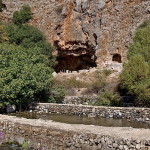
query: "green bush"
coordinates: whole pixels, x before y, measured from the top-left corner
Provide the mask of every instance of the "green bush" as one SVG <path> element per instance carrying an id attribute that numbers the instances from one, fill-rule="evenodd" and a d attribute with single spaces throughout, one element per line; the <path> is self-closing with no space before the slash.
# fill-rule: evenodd
<path id="1" fill-rule="evenodd" d="M 11 24 L 9 24 L 6 26 L 6 30 L 8 34 L 9 40 L 9 42 L 13 44 L 13 43 L 17 45 L 22 45 L 26 48 L 28 48 L 30 47 L 28 46 L 35 47 L 34 43 L 35 44 L 38 43 L 40 41 L 44 41 L 44 37 L 41 31 L 36 28 L 32 26 L 27 25 L 23 25 L 19 26 Z M 30 44 L 32 43 L 33 45 Z M 29 46 L 28 45 L 29 43 Z"/>
<path id="2" fill-rule="evenodd" d="M 127 89 L 125 90 L 129 92 L 127 93 L 130 94 L 134 96 L 135 98 L 134 103 L 135 101 L 135 105 L 141 106 L 145 106 L 149 107 L 150 105 L 150 58 L 150 24 L 147 22 L 140 26 L 137 31 L 133 40 L 133 42 L 130 47 L 129 49 L 128 56 L 129 60 L 128 62 L 124 64 L 124 69 L 121 75 L 121 84 L 123 89 Z"/>
<path id="3" fill-rule="evenodd" d="M 7 41 L 8 41 L 8 37 L 4 27 L 4 25 L 0 24 L 0 43 Z"/>
<path id="4" fill-rule="evenodd" d="M 64 87 L 60 85 L 56 85 L 58 86 L 52 86 L 52 88 L 50 90 L 50 94 L 49 101 L 47 102 L 56 103 L 62 103 L 66 94 L 66 91 Z"/>
<path id="5" fill-rule="evenodd" d="M 103 73 L 106 77 L 110 75 L 112 72 L 111 70 L 103 70 Z"/>
<path id="6" fill-rule="evenodd" d="M 29 150 L 30 149 L 29 144 L 27 141 L 24 141 L 22 145 L 23 150 Z"/>
<path id="7" fill-rule="evenodd" d="M 22 105 L 26 107 L 29 102 L 39 100 L 43 100 L 43 98 L 39 99 L 39 94 L 40 96 L 43 92 L 47 97 L 49 94 L 50 87 L 53 69 L 52 70 L 49 66 L 49 59 L 46 55 L 42 54 L 42 50 L 38 48 L 26 49 L 19 46 L 16 46 L 8 44 L 0 44 L 0 103 L 4 103 L 15 104 L 21 108 Z"/>
<path id="8" fill-rule="evenodd" d="M 63 89 L 59 87 L 52 87 L 51 82 L 52 84 L 52 74 L 53 70 L 52 68 L 56 63 L 55 59 L 52 54 L 54 48 L 50 44 L 46 42 L 45 38 L 41 31 L 36 28 L 32 26 L 21 24 L 28 21 L 31 17 L 31 12 L 29 6 L 25 6 L 19 11 L 14 13 L 14 17 L 13 20 L 15 24 L 6 24 L 5 26 L 0 24 L 0 106 L 15 104 L 21 109 L 22 107 L 26 107 L 29 102 L 34 101 L 40 102 L 39 101 L 46 102 L 50 99 L 52 99 L 56 102 L 60 102 L 62 97 L 64 96 Z M 7 44 L 3 44 L 5 40 L 8 40 Z"/>
<path id="9" fill-rule="evenodd" d="M 139 105 L 149 105 L 150 101 L 150 67 L 148 63 L 145 60 L 139 53 L 138 55 L 132 56 L 129 61 L 128 63 L 124 64 L 124 69 L 121 75 L 121 78 L 122 88 L 127 89 L 129 94 L 131 94 L 135 96 L 135 103 Z"/>
<path id="10" fill-rule="evenodd" d="M 115 93 L 111 91 L 103 91 L 99 93 L 98 98 L 94 104 L 94 105 L 99 106 L 120 106 L 121 104 L 121 99 L 118 93 Z"/>
<path id="11" fill-rule="evenodd" d="M 146 62 L 148 62 L 150 65 L 150 58 L 149 60 L 150 52 L 149 48 L 150 46 L 150 23 L 147 21 L 138 28 L 136 33 L 133 39 L 133 43 L 130 45 L 128 55 L 129 60 L 130 58 L 131 57 L 135 55 L 139 54 L 143 56 Z"/>
<path id="12" fill-rule="evenodd" d="M 32 19 L 32 13 L 30 7 L 28 5 L 24 5 L 21 9 L 22 10 L 14 12 L 13 17 L 13 23 L 19 25 L 23 24 L 27 22 L 31 19 Z"/>
<path id="13" fill-rule="evenodd" d="M 53 55 L 52 57 L 52 53 L 54 49 L 49 43 L 47 43 L 43 34 L 40 30 L 32 26 L 27 25 L 23 25 L 19 26 L 11 24 L 7 24 L 9 25 L 6 25 L 6 30 L 8 35 L 9 43 L 22 46 L 23 47 L 27 49 L 31 48 L 38 47 L 42 49 L 42 53 L 48 55 L 51 59 L 51 60 L 50 64 L 55 65 L 56 62 L 55 61 Z"/>

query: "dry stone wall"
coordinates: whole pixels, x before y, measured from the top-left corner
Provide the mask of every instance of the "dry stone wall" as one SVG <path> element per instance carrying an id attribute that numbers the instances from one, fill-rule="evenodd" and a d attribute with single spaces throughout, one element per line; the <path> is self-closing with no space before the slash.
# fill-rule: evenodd
<path id="1" fill-rule="evenodd" d="M 9 116 L 0 115 L 0 130 L 2 137 L 2 142 L 12 142 L 16 141 L 21 144 L 27 141 L 31 147 L 35 150 L 149 150 L 150 142 L 150 129 L 141 129 L 125 128 L 113 127 L 115 128 L 107 127 L 92 126 L 78 125 L 74 125 L 54 122 L 50 121 L 38 120 L 34 120 Z"/>
<path id="2" fill-rule="evenodd" d="M 57 104 L 43 103 L 39 103 L 36 105 L 31 106 L 31 108 L 39 112 L 50 113 L 68 114 L 71 115 L 83 115 L 95 117 L 98 116 L 96 117 L 114 118 L 124 118 L 132 120 L 135 120 L 143 122 L 148 123 L 150 124 L 150 108 L 138 108 L 130 107 L 132 108 L 126 107 L 105 107 L 97 106 L 81 105 Z"/>
<path id="3" fill-rule="evenodd" d="M 14 11 L 19 10 L 23 4 L 28 4 L 32 7 L 33 18 L 30 22 L 30 24 L 35 26 L 42 30 L 45 34 L 48 41 L 52 42 L 57 48 L 57 53 L 61 56 L 65 56 L 69 55 L 76 56 L 82 56 L 86 55 L 85 60 L 90 58 L 89 62 L 96 61 L 97 65 L 99 68 L 103 66 L 103 62 L 112 60 L 112 56 L 116 53 L 121 55 L 123 62 L 125 59 L 129 44 L 136 28 L 142 23 L 146 20 L 150 20 L 150 0 L 2 0 L 6 7 L 3 11 L 4 12 L 0 12 L 0 16 L 1 20 L 7 21 L 11 21 L 12 16 Z"/>

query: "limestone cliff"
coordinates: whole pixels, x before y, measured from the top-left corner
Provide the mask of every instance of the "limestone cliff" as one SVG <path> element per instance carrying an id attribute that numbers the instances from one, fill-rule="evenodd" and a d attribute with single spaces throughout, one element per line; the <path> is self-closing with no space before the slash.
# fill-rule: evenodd
<path id="1" fill-rule="evenodd" d="M 105 62 L 113 59 L 115 60 L 119 59 L 118 63 L 126 59 L 126 53 L 128 49 L 128 46 L 131 41 L 134 32 L 137 27 L 145 20 L 150 20 L 150 0 L 4 0 L 3 3 L 5 5 L 5 9 L 3 11 L 0 15 L 1 19 L 6 21 L 10 21 L 12 17 L 13 12 L 21 8 L 22 4 L 29 4 L 32 9 L 33 14 L 33 18 L 30 22 L 30 24 L 35 26 L 42 30 L 45 33 L 47 40 L 51 42 L 56 46 L 59 63 L 57 70 L 61 70 L 61 68 L 73 70 L 87 69 L 91 67 L 102 67 Z M 114 54 L 119 54 L 121 58 L 112 58 Z M 69 64 L 73 64 L 67 68 L 65 65 Z"/>

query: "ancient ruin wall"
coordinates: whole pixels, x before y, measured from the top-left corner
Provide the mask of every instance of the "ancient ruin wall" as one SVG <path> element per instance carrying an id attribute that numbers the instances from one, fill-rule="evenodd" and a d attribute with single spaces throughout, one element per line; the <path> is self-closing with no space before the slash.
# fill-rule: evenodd
<path id="1" fill-rule="evenodd" d="M 0 115 L 0 126 L 1 138 L 2 142 L 12 142 L 16 141 L 20 143 L 28 142 L 30 146 L 34 147 L 35 150 L 149 150 L 150 142 L 150 130 L 148 129 L 120 128 L 122 127 L 102 127 L 98 126 L 80 125 L 59 123 L 51 121 L 38 120 L 34 120 L 9 116 Z"/>
<path id="2" fill-rule="evenodd" d="M 112 60 L 112 56 L 117 53 L 121 55 L 123 61 L 126 59 L 126 55 L 131 38 L 136 28 L 145 20 L 150 20 L 150 0 L 2 0 L 6 7 L 0 15 L 1 19 L 6 21 L 10 21 L 12 17 L 13 12 L 20 9 L 23 4 L 28 4 L 31 6 L 33 14 L 33 20 L 29 23 L 35 26 L 42 30 L 45 34 L 48 40 L 54 44 L 57 48 L 57 52 L 61 57 L 66 56 L 87 56 L 83 59 L 90 63 L 96 61 L 98 67 L 101 67 L 103 62 Z M 69 58 L 68 61 L 74 65 L 72 59 L 73 58 Z M 76 63 L 80 63 L 80 60 L 76 60 Z"/>
<path id="3" fill-rule="evenodd" d="M 59 104 L 43 103 L 39 103 L 30 107 L 37 112 L 52 113 L 56 113 L 63 114 L 76 115 L 83 116 L 81 115 L 96 117 L 114 118 L 126 119 L 135 120 L 140 122 L 144 122 L 150 124 L 150 108 L 144 108 L 126 107 L 111 107 L 99 106 L 81 105 L 63 104 Z"/>

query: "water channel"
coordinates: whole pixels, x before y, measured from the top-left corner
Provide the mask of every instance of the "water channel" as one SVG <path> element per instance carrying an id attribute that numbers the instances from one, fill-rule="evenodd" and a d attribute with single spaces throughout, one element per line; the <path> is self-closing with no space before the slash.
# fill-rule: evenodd
<path id="1" fill-rule="evenodd" d="M 39 119 L 48 120 L 52 120 L 56 122 L 59 122 L 71 124 L 76 124 L 93 125 L 99 126 L 116 127 L 125 127 L 142 128 L 150 128 L 150 125 L 145 123 L 143 123 L 136 121 L 132 121 L 125 119 L 117 119 L 109 118 L 109 119 L 100 117 L 102 118 L 95 117 L 95 118 L 84 116 L 69 115 L 59 114 L 48 114 L 42 113 L 30 112 L 26 111 L 24 112 L 18 112 L 9 114 L 9 115 L 14 116 L 21 117 L 29 119 Z M 22 150 L 24 149 L 20 146 L 16 144 L 5 144 L 0 146 L 0 150 Z"/>
<path id="2" fill-rule="evenodd" d="M 29 119 L 39 119 L 48 120 L 52 120 L 56 122 L 59 122 L 71 124 L 76 124 L 93 125 L 99 126 L 116 127 L 125 127 L 142 128 L 150 128 L 150 125 L 148 124 L 136 121 L 132 121 L 125 119 L 117 119 L 109 118 L 109 119 L 100 117 L 102 118 L 95 117 L 95 118 L 84 116 L 69 115 L 59 114 L 42 114 L 34 112 L 19 112 L 15 113 L 12 113 L 11 115 L 19 117 L 21 117 Z"/>

